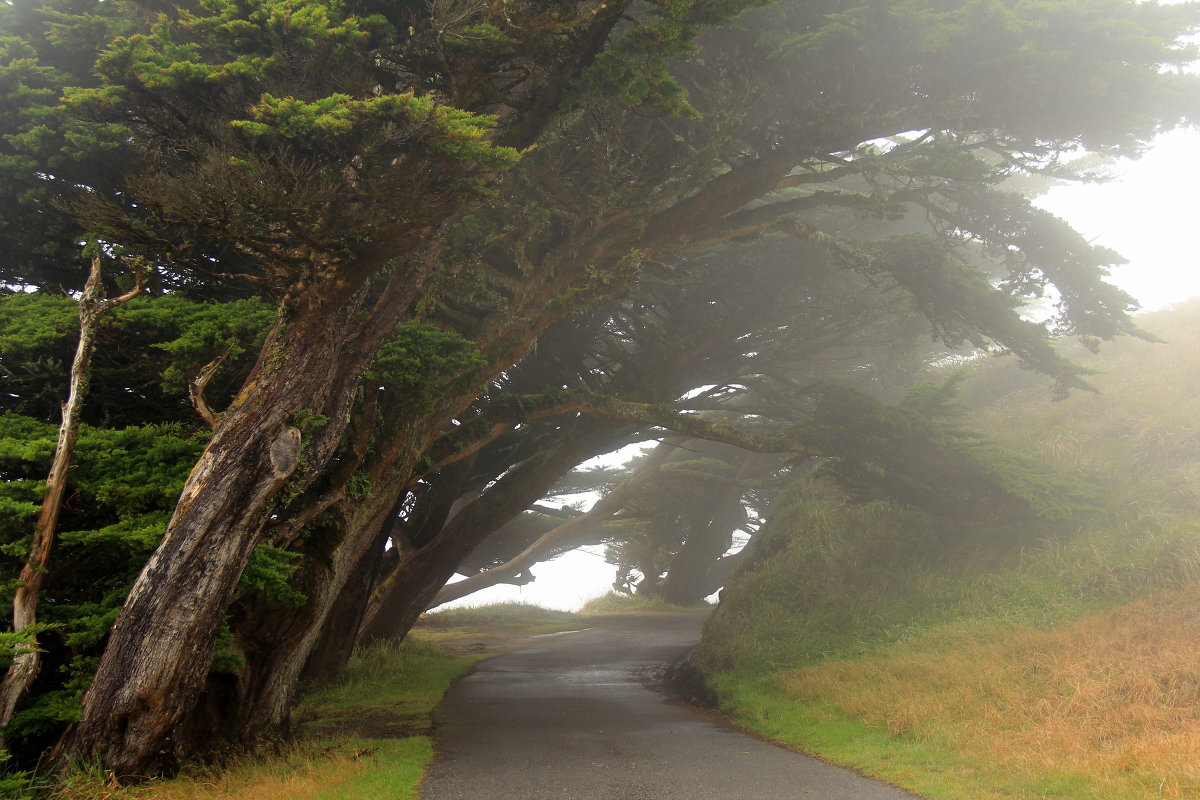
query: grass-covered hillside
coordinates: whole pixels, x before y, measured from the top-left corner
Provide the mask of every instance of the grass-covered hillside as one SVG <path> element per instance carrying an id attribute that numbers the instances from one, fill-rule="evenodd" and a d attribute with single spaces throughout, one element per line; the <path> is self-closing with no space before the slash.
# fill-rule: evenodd
<path id="1" fill-rule="evenodd" d="M 967 423 L 998 444 L 1042 459 L 1096 488 L 1096 510 L 1066 522 L 1021 525 L 939 518 L 884 502 L 853 504 L 836 488 L 814 479 L 794 486 L 775 503 L 760 561 L 730 584 L 708 626 L 700 657 L 729 712 L 750 728 L 936 798 L 1177 798 L 1200 796 L 1200 302 L 1142 319 L 1165 345 L 1128 339 L 1105 344 L 1097 356 L 1080 349 L 1068 354 L 1097 373 L 1089 378 L 1102 392 L 1055 401 L 1048 383 L 1000 359 L 976 366 L 962 393 L 973 409 Z"/>

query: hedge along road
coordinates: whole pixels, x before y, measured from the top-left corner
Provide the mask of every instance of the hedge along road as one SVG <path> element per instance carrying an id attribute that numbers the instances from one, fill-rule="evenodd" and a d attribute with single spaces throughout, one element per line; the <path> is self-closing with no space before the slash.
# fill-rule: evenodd
<path id="1" fill-rule="evenodd" d="M 655 614 L 601 618 L 592 629 L 543 637 L 531 646 L 480 664 L 474 673 L 454 685 L 435 714 L 437 759 L 421 789 L 420 800 L 726 800 L 741 797 L 757 800 L 912 800 L 913 795 L 778 747 L 713 722 L 657 690 L 663 669 L 695 645 L 702 616 Z"/>

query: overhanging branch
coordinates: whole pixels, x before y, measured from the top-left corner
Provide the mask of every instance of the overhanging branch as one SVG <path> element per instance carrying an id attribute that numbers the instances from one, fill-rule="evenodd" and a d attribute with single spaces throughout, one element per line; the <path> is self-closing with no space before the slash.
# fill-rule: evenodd
<path id="1" fill-rule="evenodd" d="M 799 429 L 773 435 L 755 434 L 730 424 L 713 421 L 697 414 L 683 413 L 669 405 L 631 402 L 584 389 L 568 389 L 537 395 L 518 395 L 499 398 L 488 411 L 456 428 L 436 441 L 427 455 L 432 468 L 448 463 L 480 448 L 514 425 L 569 414 L 587 414 L 647 424 L 695 438 L 724 443 L 755 452 L 799 454 L 817 456 L 828 454 L 803 441 Z"/>

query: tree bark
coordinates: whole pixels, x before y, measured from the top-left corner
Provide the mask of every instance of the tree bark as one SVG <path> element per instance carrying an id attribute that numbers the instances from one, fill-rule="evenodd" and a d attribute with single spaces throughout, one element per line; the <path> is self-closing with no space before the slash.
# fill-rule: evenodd
<path id="1" fill-rule="evenodd" d="M 345 587 L 338 595 L 317 641 L 309 654 L 300 677 L 302 681 L 320 681 L 331 677 L 345 668 L 353 652 L 357 634 L 360 627 L 370 598 L 370 594 L 383 552 L 385 536 L 381 536 L 359 561 Z"/>
<path id="2" fill-rule="evenodd" d="M 322 469 L 345 427 L 352 386 L 369 358 L 356 317 L 363 294 L 346 279 L 311 289 L 269 336 L 260 359 L 238 398 L 220 418 L 209 445 L 191 473 L 159 547 L 139 575 L 112 630 L 94 680 L 84 698 L 81 721 L 66 732 L 55 755 L 76 761 L 99 757 L 118 777 L 142 775 L 169 745 L 170 733 L 195 703 L 209 669 L 219 626 L 275 497 L 305 458 L 308 479 Z M 294 418 L 321 414 L 328 420 L 304 446 Z"/>
<path id="3" fill-rule="evenodd" d="M 62 417 L 51 467 L 46 480 L 46 491 L 35 527 L 29 555 L 19 577 L 13 600 L 13 630 L 18 633 L 36 625 L 38 600 L 55 538 L 57 523 L 66 489 L 68 473 L 78 433 L 83 405 L 87 394 L 97 329 L 101 315 L 139 294 L 143 285 L 141 269 L 136 269 L 136 285 L 132 290 L 112 300 L 104 300 L 100 257 L 93 257 L 89 276 L 79 301 L 79 320 L 80 336 L 70 372 L 68 396 L 62 407 Z M 40 665 L 40 651 L 35 643 L 16 644 L 14 659 L 0 685 L 0 728 L 8 725 L 19 702 L 33 681 Z"/>
<path id="4" fill-rule="evenodd" d="M 294 697 L 309 659 L 324 634 L 336 635 L 342 646 L 334 666 L 339 669 L 349 657 L 358 620 L 362 613 L 365 602 L 344 607 L 342 620 L 350 625 L 350 648 L 344 647 L 345 636 L 330 631 L 330 623 L 337 620 L 333 615 L 344 596 L 356 594 L 348 588 L 361 569 L 374 565 L 368 557 L 397 511 L 395 502 L 373 504 L 364 520 L 335 519 L 328 522 L 327 543 L 306 554 L 304 561 L 309 565 L 309 574 L 300 587 L 307 597 L 304 607 L 292 614 L 255 615 L 262 634 L 251 637 L 258 642 L 259 651 L 247 660 L 251 675 L 250 690 L 241 706 L 228 710 L 239 720 L 236 728 L 240 742 L 250 744 L 286 730 Z M 361 595 L 367 591 L 360 588 L 357 593 Z"/>

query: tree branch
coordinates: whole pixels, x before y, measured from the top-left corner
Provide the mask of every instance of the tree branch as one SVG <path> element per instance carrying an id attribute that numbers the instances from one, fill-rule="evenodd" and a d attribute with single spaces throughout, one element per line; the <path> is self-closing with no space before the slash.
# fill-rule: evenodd
<path id="1" fill-rule="evenodd" d="M 439 438 L 429 452 L 431 468 L 456 460 L 480 449 L 513 425 L 566 414 L 585 413 L 613 419 L 644 423 L 696 438 L 726 443 L 755 452 L 785 452 L 817 456 L 826 454 L 801 441 L 794 432 L 769 435 L 755 434 L 732 425 L 712 421 L 699 415 L 683 413 L 668 405 L 631 402 L 583 389 L 568 389 L 539 395 L 519 395 L 499 398 L 489 410 Z"/>
<path id="2" fill-rule="evenodd" d="M 213 412 L 207 403 L 204 394 L 208 384 L 226 358 L 230 355 L 237 343 L 233 340 L 225 351 L 207 364 L 188 385 L 189 397 L 196 411 L 210 429 L 215 429 L 219 421 L 219 415 Z"/>
<path id="3" fill-rule="evenodd" d="M 571 542 L 585 531 L 610 517 L 624 505 L 637 489 L 659 470 L 665 461 L 686 438 L 672 437 L 660 443 L 629 477 L 595 503 L 589 511 L 562 524 L 545 534 L 519 554 L 503 564 L 444 587 L 431 602 L 430 609 L 498 583 L 505 582 L 523 573 L 550 553 Z"/>

